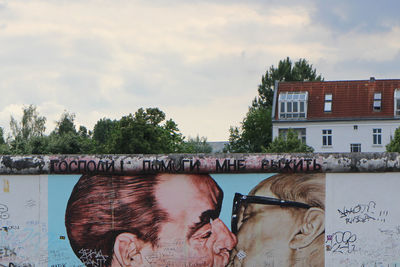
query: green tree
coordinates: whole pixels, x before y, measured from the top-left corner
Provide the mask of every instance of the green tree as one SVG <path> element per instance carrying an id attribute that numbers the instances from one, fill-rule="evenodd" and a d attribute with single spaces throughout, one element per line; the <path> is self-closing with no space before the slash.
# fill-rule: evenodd
<path id="1" fill-rule="evenodd" d="M 89 137 L 91 133 L 90 130 L 89 132 L 85 126 L 79 126 L 78 135 L 82 137 Z"/>
<path id="2" fill-rule="evenodd" d="M 55 132 L 60 135 L 63 135 L 67 133 L 77 134 L 76 129 L 74 121 L 75 119 L 75 115 L 74 113 L 70 113 L 66 111 L 65 110 L 61 116 L 60 120 L 56 122 L 56 127 Z"/>
<path id="3" fill-rule="evenodd" d="M 10 150 L 8 145 L 5 141 L 4 136 L 4 132 L 2 127 L 0 127 L 0 154 L 10 154 L 11 151 Z"/>
<path id="4" fill-rule="evenodd" d="M 106 143 L 106 142 L 111 136 L 112 131 L 116 126 L 117 122 L 118 121 L 105 118 L 101 118 L 103 119 L 98 120 L 95 125 L 93 131 L 93 139 L 99 143 Z"/>
<path id="5" fill-rule="evenodd" d="M 174 153 L 181 152 L 182 150 L 182 146 L 184 142 L 184 138 L 182 134 L 181 134 L 177 124 L 171 119 L 168 119 L 162 127 L 162 139 L 161 139 L 164 145 L 163 147 L 164 153 Z"/>
<path id="6" fill-rule="evenodd" d="M 271 116 L 275 81 L 323 81 L 322 75 L 317 75 L 316 69 L 305 59 L 300 59 L 293 64 L 288 56 L 286 59 L 279 61 L 277 68 L 272 65 L 261 78 L 261 83 L 258 87 L 258 95 L 253 101 L 251 106 L 242 122 L 240 127 L 231 127 L 230 130 L 229 144 L 225 148 L 225 152 L 260 152 L 270 144 L 272 137 L 272 120 Z"/>
<path id="7" fill-rule="evenodd" d="M 115 130 L 116 132 L 116 127 L 118 127 L 118 121 L 105 118 L 101 118 L 103 119 L 98 120 L 95 125 L 93 131 L 93 141 L 95 145 L 95 153 L 110 153 L 111 149 L 111 145 L 112 135 Z M 116 135 L 116 133 L 113 134 Z"/>
<path id="8" fill-rule="evenodd" d="M 86 127 L 82 126 L 79 127 L 79 131 L 76 131 L 75 120 L 75 114 L 64 111 L 60 118 L 56 123 L 56 127 L 49 137 L 48 149 L 49 153 L 56 154 L 85 154 L 94 152 L 94 144 L 89 133 L 88 132 Z"/>
<path id="9" fill-rule="evenodd" d="M 207 143 L 207 138 L 205 137 L 199 137 L 199 135 L 198 134 L 195 138 L 189 137 L 188 140 L 183 143 L 182 150 L 183 153 L 210 153 L 212 152 L 212 148 L 210 144 Z"/>
<path id="10" fill-rule="evenodd" d="M 389 144 L 386 145 L 386 151 L 389 152 L 400 152 L 400 127 L 395 130 L 395 131 L 393 139 L 391 140 Z"/>
<path id="11" fill-rule="evenodd" d="M 12 116 L 10 122 L 11 138 L 9 142 L 10 146 L 11 152 L 15 154 L 28 154 L 32 153 L 31 148 L 32 146 L 29 144 L 31 140 L 43 137 L 45 130 L 45 125 L 46 119 L 44 116 L 40 116 L 34 105 L 30 105 L 23 108 L 23 114 L 22 118 L 20 122 L 18 121 Z"/>
<path id="12" fill-rule="evenodd" d="M 46 118 L 41 115 L 40 117 L 35 105 L 31 105 L 23 108 L 23 115 L 21 121 L 19 122 L 11 115 L 10 128 L 14 139 L 20 138 L 26 140 L 27 140 L 31 137 L 36 136 L 43 136 L 45 130 L 45 126 Z"/>
<path id="13" fill-rule="evenodd" d="M 4 133 L 4 131 L 2 127 L 0 127 L 0 145 L 1 145 L 5 144 Z"/>
<path id="14" fill-rule="evenodd" d="M 263 148 L 263 152 L 270 153 L 290 153 L 313 152 L 314 150 L 312 147 L 308 146 L 304 143 L 298 138 L 298 134 L 291 129 L 289 129 L 286 136 L 281 135 L 277 137 L 269 144 L 268 148 L 264 149 Z"/>
<path id="15" fill-rule="evenodd" d="M 261 83 L 258 87 L 258 96 L 253 101 L 252 105 L 255 107 L 262 106 L 267 108 L 272 107 L 273 100 L 273 96 L 275 81 L 323 81 L 323 77 L 321 75 L 317 75 L 316 69 L 305 59 L 300 59 L 293 64 L 289 57 L 285 59 L 279 61 L 277 69 L 273 65 L 266 71 L 265 75 L 262 76 Z"/>
<path id="16" fill-rule="evenodd" d="M 50 140 L 49 137 L 44 135 L 45 136 L 36 136 L 31 138 L 27 144 L 26 154 L 48 154 L 49 152 L 49 144 Z"/>
<path id="17" fill-rule="evenodd" d="M 106 140 L 106 146 L 107 153 L 122 153 L 126 154 L 133 153 L 141 153 L 145 154 L 154 153 L 174 153 L 180 151 L 183 140 L 182 134 L 180 133 L 176 123 L 172 120 L 167 120 L 164 124 L 162 123 L 165 119 L 165 113 L 157 108 L 141 108 L 134 114 L 129 114 L 128 116 L 124 116 L 113 126 L 110 138 Z"/>
<path id="18" fill-rule="evenodd" d="M 241 123 L 241 127 L 231 127 L 230 130 L 229 144 L 225 147 L 224 151 L 229 152 L 244 153 L 251 152 L 255 153 L 262 152 L 262 148 L 267 146 L 271 142 L 272 136 L 271 108 L 266 108 L 261 106 L 259 107 L 250 107 L 248 112 L 245 117 Z"/>

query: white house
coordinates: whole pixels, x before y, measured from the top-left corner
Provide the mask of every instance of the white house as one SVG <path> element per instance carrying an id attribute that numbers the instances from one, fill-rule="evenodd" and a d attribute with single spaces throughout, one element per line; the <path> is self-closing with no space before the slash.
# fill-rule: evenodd
<path id="1" fill-rule="evenodd" d="M 273 128 L 273 139 L 280 134 L 285 135 L 289 128 L 295 130 L 306 144 L 314 148 L 315 152 L 384 152 L 395 131 L 400 125 L 400 79 L 392 80 L 376 80 L 372 77 L 370 80 L 348 81 L 306 82 L 280 82 L 275 85 L 272 120 Z"/>

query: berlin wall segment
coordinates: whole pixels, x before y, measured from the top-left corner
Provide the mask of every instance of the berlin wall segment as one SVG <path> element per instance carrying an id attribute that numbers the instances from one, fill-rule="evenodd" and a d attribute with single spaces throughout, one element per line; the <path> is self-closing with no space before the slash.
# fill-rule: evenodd
<path id="1" fill-rule="evenodd" d="M 394 203 L 400 202 L 398 191 L 400 184 L 399 153 L 358 153 L 354 154 L 232 154 L 102 155 L 0 156 L 0 267 L 79 267 L 129 266 L 125 265 L 113 265 L 119 259 L 147 261 L 150 266 L 170 267 L 209 266 L 223 267 L 242 266 L 328 266 L 400 266 L 400 211 Z M 118 255 L 132 245 L 130 241 L 139 244 L 154 244 L 132 257 Z M 188 218 L 179 214 L 191 214 Z"/>
<path id="2" fill-rule="evenodd" d="M 164 172 L 169 173 L 247 173 L 306 172 L 387 172 L 400 171 L 400 155 L 396 153 L 376 153 L 318 154 L 313 154 L 179 154 L 157 155 L 53 155 L 12 156 L 8 155 L 0 156 L 0 174 L 93 174 L 97 173 L 106 174 L 138 174 Z"/>

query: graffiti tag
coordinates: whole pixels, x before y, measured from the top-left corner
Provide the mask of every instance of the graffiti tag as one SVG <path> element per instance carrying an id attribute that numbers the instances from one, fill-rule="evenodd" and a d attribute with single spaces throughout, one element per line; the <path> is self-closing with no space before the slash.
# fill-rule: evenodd
<path id="1" fill-rule="evenodd" d="M 354 206 L 350 207 L 345 207 L 337 210 L 339 214 L 340 218 L 344 218 L 346 224 L 360 223 L 364 223 L 372 221 L 386 222 L 386 218 L 390 212 L 383 210 L 378 211 L 376 208 L 377 204 L 373 201 L 369 201 L 368 204 L 358 204 Z"/>
<path id="2" fill-rule="evenodd" d="M 81 257 L 79 257 L 83 264 L 90 267 L 100 267 L 104 266 L 108 256 L 103 255 L 101 251 L 102 250 L 97 251 L 92 249 L 84 249 L 82 248 L 79 252 L 80 256 Z"/>
<path id="3" fill-rule="evenodd" d="M 28 200 L 27 200 L 25 204 L 25 207 L 31 208 L 35 206 L 36 206 L 36 201 L 32 199 Z"/>
<path id="4" fill-rule="evenodd" d="M 35 264 L 27 263 L 20 263 L 10 262 L 8 265 L 0 264 L 0 267 L 35 267 Z"/>
<path id="5" fill-rule="evenodd" d="M 400 225 L 397 226 L 392 229 L 379 229 L 379 231 L 383 234 L 393 237 L 394 236 L 400 236 Z"/>
<path id="6" fill-rule="evenodd" d="M 357 240 L 357 238 L 356 234 L 353 234 L 349 231 L 337 231 L 331 235 L 327 235 L 326 247 L 327 251 L 331 251 L 333 253 L 352 253 L 356 251 L 356 246 L 355 244 Z"/>
<path id="7" fill-rule="evenodd" d="M 0 219 L 3 219 L 4 220 L 9 218 L 10 217 L 8 213 L 8 206 L 4 205 L 5 204 L 0 204 Z"/>

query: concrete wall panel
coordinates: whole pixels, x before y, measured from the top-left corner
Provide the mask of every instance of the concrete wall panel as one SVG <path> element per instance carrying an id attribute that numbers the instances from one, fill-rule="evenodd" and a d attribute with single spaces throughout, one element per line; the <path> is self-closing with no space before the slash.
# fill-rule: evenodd
<path id="1" fill-rule="evenodd" d="M 399 201 L 400 176 L 397 154 L 267 155 L 261 154 L 245 155 L 239 154 L 216 157 L 209 155 L 184 156 L 158 155 L 151 156 L 83 157 L 78 156 L 7 158 L 8 174 L 0 175 L 0 267 L 31 266 L 97 266 L 181 266 L 400 266 L 400 209 L 396 206 Z M 172 161 L 185 166 L 179 173 L 167 164 Z M 232 206 L 236 207 L 237 221 L 232 225 Z M 235 193 L 247 196 L 240 198 L 233 206 Z M 75 173 L 79 163 L 85 173 Z M 190 169 L 192 159 L 192 167 L 198 159 L 200 165 Z M 51 169 L 50 160 L 58 160 Z M 150 170 L 142 170 L 145 161 Z M 48 174 L 36 174 L 48 169 Z M 24 169 L 24 160 L 30 165 Z"/>

